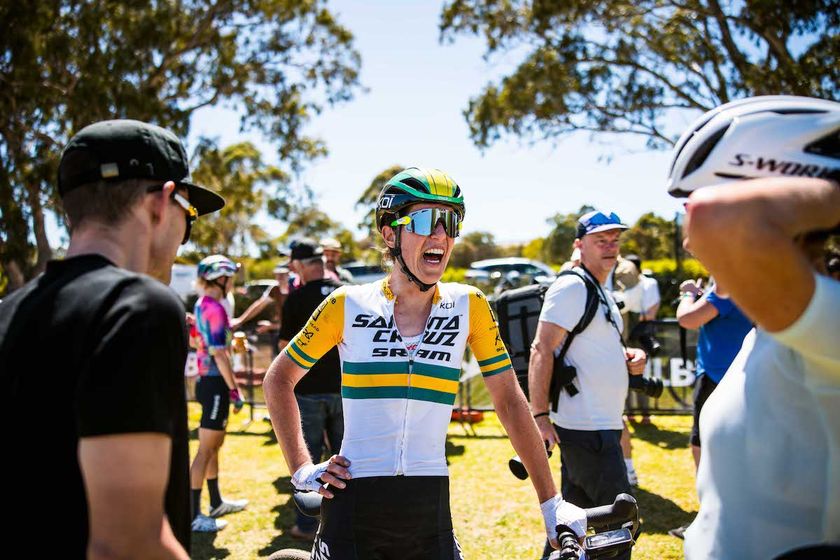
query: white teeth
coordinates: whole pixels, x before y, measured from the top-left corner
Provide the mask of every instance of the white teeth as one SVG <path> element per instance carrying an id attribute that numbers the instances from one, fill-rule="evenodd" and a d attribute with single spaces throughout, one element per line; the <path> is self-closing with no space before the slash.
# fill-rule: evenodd
<path id="1" fill-rule="evenodd" d="M 444 254 L 444 250 L 442 249 L 434 248 L 426 251 L 426 253 L 438 255 L 442 255 Z"/>

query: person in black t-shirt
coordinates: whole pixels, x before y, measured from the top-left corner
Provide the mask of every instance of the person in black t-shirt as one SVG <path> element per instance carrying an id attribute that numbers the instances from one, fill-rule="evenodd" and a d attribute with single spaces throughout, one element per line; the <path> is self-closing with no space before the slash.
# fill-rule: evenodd
<path id="1" fill-rule="evenodd" d="M 344 425 L 340 389 L 341 382 L 340 361 L 337 348 L 333 348 L 319 360 L 299 382 L 294 389 L 301 416 L 304 439 L 310 455 L 317 464 L 325 451 L 327 456 L 338 453 L 342 443 Z M 291 247 L 290 267 L 301 279 L 302 285 L 299 289 L 292 291 L 284 301 L 278 347 L 281 351 L 306 323 L 314 311 L 329 294 L 342 285 L 335 280 L 325 277 L 325 267 L 322 255 L 322 248 L 313 240 L 306 239 L 295 242 Z M 317 528 L 317 520 L 302 514 L 296 510 L 297 521 L 290 531 L 291 537 L 312 540 Z"/>
<path id="2" fill-rule="evenodd" d="M 0 373 L 6 393 L 4 445 L 9 456 L 4 499 L 16 509 L 5 523 L 6 532 L 29 547 L 54 546 L 64 558 L 134 557 L 141 550 L 144 557 L 187 559 L 190 541 L 187 416 L 183 375 L 187 344 L 183 305 L 166 285 L 179 244 L 188 240 L 191 223 L 199 215 L 220 209 L 225 201 L 216 194 L 190 183 L 186 152 L 170 131 L 137 121 L 117 120 L 96 123 L 81 130 L 64 149 L 59 167 L 58 187 L 70 226 L 70 243 L 65 260 L 48 262 L 46 271 L 0 303 Z M 30 403 L 39 403 L 39 414 L 31 414 Z M 23 556 L 44 556 L 31 550 Z"/>

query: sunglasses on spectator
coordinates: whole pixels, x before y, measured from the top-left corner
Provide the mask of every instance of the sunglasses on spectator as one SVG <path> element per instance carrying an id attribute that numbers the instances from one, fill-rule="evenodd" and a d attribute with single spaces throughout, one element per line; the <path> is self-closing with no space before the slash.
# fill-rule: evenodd
<path id="1" fill-rule="evenodd" d="M 184 236 L 181 242 L 182 245 L 188 243 L 193 222 L 198 218 L 198 210 L 193 206 L 189 202 L 185 197 L 173 190 L 169 198 L 173 201 L 184 211 L 185 215 L 186 227 Z M 147 193 L 150 193 L 163 190 L 163 185 L 155 185 L 147 189 Z"/>

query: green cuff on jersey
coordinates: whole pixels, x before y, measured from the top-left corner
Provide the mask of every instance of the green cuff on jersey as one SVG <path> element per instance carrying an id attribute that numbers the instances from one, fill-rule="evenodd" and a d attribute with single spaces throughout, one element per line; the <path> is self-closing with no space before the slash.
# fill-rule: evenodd
<path id="1" fill-rule="evenodd" d="M 482 372 L 482 376 L 485 378 L 501 373 L 507 370 L 511 369 L 512 365 L 509 362 L 499 368 L 485 372 Z"/>
<path id="2" fill-rule="evenodd" d="M 503 352 L 503 353 L 495 357 L 484 360 L 479 360 L 478 363 L 480 367 L 482 367 L 497 363 L 498 362 L 509 359 L 507 352 Z"/>
<path id="3" fill-rule="evenodd" d="M 308 370 L 312 367 L 310 366 L 305 365 L 298 360 L 293 356 L 291 352 L 289 352 L 287 348 L 284 352 L 287 357 L 291 359 L 294 363 L 303 369 Z"/>

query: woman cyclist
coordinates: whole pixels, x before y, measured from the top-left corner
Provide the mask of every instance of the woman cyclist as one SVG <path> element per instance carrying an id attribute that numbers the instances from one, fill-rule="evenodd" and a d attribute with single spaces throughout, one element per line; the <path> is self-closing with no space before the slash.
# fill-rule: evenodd
<path id="1" fill-rule="evenodd" d="M 218 487 L 219 451 L 224 441 L 229 409 L 231 399 L 241 407 L 241 398 L 236 384 L 230 359 L 229 346 L 231 338 L 228 316 L 222 302 L 232 286 L 232 278 L 236 272 L 236 264 L 223 255 L 212 255 L 199 262 L 197 283 L 203 295 L 197 300 L 194 309 L 199 377 L 196 386 L 196 397 L 203 409 L 199 429 L 199 447 L 190 469 L 191 496 L 193 521 L 191 529 L 195 532 L 215 532 L 224 528 L 228 522 L 216 518 L 229 513 L 240 511 L 246 507 L 248 500 L 223 500 Z M 210 507 L 209 516 L 201 514 L 200 497 L 205 478 L 210 496 Z"/>
<path id="2" fill-rule="evenodd" d="M 480 290 L 458 283 L 440 283 L 466 211 L 460 187 L 446 174 L 438 170 L 409 168 L 391 178 L 379 194 L 376 213 L 377 225 L 394 266 L 388 278 L 369 284 L 342 287 L 330 294 L 270 367 L 263 385 L 273 424 L 297 490 L 319 491 L 325 498 L 311 558 L 336 560 L 359 559 L 455 559 L 463 557 L 453 533 L 449 504 L 449 482 L 445 454 L 446 432 L 455 398 L 465 349 L 468 344 L 477 359 L 497 413 L 529 473 L 539 499 L 547 533 L 555 547 L 558 522 L 571 527 L 581 536 L 585 530 L 585 513 L 557 496 L 543 444 L 525 399 L 517 383 L 490 307 Z M 337 344 L 341 359 L 345 434 L 340 453 L 320 464 L 313 464 L 304 444 L 293 386 L 325 352 Z"/>

